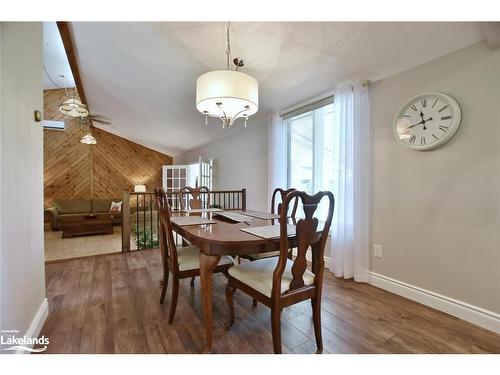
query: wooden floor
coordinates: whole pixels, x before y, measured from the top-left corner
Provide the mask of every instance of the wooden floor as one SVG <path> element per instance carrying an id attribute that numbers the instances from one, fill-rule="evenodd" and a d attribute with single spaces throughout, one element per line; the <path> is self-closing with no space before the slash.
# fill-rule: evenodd
<path id="1" fill-rule="evenodd" d="M 199 279 L 192 289 L 188 280 L 182 280 L 176 317 L 172 326 L 167 323 L 169 299 L 163 305 L 159 305 L 161 269 L 158 250 L 145 250 L 140 252 L 99 256 L 55 263 L 46 265 L 46 276 L 50 313 L 41 333 L 51 339 L 46 353 L 198 353 L 204 344 Z M 500 336 L 440 312 L 369 285 L 336 279 L 328 272 L 324 286 L 322 319 L 325 353 L 500 353 Z M 223 327 L 228 315 L 224 296 L 225 280 L 223 275 L 214 276 L 214 353 L 272 353 L 272 344 L 269 309 L 262 305 L 252 308 L 252 300 L 240 292 L 235 293 L 236 314 L 237 318 L 232 329 L 226 332 Z M 282 337 L 284 353 L 315 353 L 315 346 L 310 304 L 306 302 L 283 310 Z"/>

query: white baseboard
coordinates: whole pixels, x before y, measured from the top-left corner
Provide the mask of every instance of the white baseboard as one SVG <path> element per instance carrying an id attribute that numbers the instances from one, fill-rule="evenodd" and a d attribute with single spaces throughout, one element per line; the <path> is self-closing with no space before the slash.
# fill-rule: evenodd
<path id="1" fill-rule="evenodd" d="M 333 259 L 329 257 L 325 256 L 324 255 L 325 267 L 326 268 L 333 272 Z M 311 250 L 308 250 L 306 253 L 306 260 L 310 262 L 312 261 L 312 255 Z M 293 255 L 296 255 L 296 248 L 294 248 L 293 251 Z"/>
<path id="2" fill-rule="evenodd" d="M 49 312 L 48 301 L 45 297 L 41 304 L 30 325 L 24 336 L 34 338 L 38 337 L 40 333 L 44 323 L 48 316 Z M 30 352 L 24 351 L 17 351 L 16 354 L 24 354 Z"/>
<path id="3" fill-rule="evenodd" d="M 370 278 L 369 283 L 372 285 L 399 295 L 446 313 L 489 330 L 500 334 L 500 314 L 442 295 L 380 274 L 370 272 Z"/>

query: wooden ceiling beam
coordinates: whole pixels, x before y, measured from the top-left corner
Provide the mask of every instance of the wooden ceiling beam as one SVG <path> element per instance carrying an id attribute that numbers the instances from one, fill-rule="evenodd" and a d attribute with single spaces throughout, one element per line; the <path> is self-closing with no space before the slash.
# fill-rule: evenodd
<path id="1" fill-rule="evenodd" d="M 83 85 L 80 74 L 75 48 L 74 41 L 72 37 L 72 34 L 70 22 L 62 21 L 57 21 L 57 25 L 60 33 L 65 50 L 76 86 L 79 96 L 83 104 L 87 105 L 87 109 L 90 110 L 86 97 Z"/>

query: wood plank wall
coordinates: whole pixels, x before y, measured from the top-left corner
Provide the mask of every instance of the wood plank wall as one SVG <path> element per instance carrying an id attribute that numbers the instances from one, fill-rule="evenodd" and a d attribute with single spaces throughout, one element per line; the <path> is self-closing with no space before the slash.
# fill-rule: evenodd
<path id="1" fill-rule="evenodd" d="M 49 130 L 44 130 L 44 157 L 45 207 L 51 206 L 54 199 L 118 198 L 122 196 L 122 189 L 133 189 L 134 184 L 145 184 L 148 190 L 152 190 L 154 186 L 161 184 L 161 166 L 172 164 L 172 157 L 140 145 L 100 129 L 94 128 L 93 133 L 97 141 L 97 145 L 85 145 L 80 142 L 81 136 L 88 132 L 88 126 L 79 124 L 78 120 L 62 115 L 58 110 L 59 104 L 66 99 L 64 89 L 44 90 L 44 119 L 51 120 L 65 121 L 65 131 Z"/>

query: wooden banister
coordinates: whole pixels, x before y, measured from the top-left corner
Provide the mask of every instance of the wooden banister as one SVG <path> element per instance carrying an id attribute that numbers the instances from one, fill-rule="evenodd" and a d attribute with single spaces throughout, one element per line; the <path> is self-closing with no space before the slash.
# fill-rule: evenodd
<path id="1" fill-rule="evenodd" d="M 122 251 L 139 250 L 150 247 L 140 243 L 137 249 L 133 249 L 131 245 L 131 234 L 134 234 L 131 222 L 131 214 L 135 214 L 137 228 L 136 232 L 141 232 L 143 236 L 150 231 L 151 237 L 159 233 L 159 216 L 156 209 L 154 192 L 147 192 L 137 193 L 123 190 L 122 217 Z M 199 195 L 210 194 L 210 201 L 212 206 L 216 206 L 226 210 L 246 210 L 246 188 L 239 190 L 217 190 L 206 193 L 202 193 Z M 167 191 L 166 195 L 172 211 L 177 211 L 181 210 L 179 192 L 177 191 Z M 146 223 L 149 222 L 149 227 Z M 133 201 L 131 207 L 131 200 Z"/>

